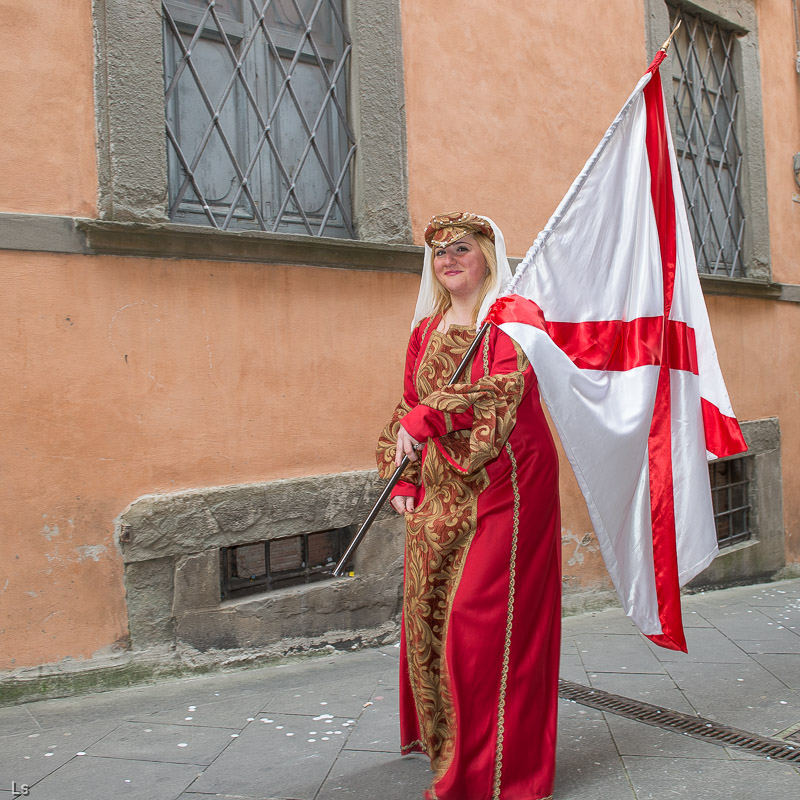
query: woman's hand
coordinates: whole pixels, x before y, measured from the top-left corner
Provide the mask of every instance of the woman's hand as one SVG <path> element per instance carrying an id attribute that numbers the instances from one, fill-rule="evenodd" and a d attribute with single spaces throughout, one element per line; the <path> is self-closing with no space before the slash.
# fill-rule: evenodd
<path id="1" fill-rule="evenodd" d="M 403 514 L 414 511 L 414 496 L 407 496 L 397 495 L 391 499 L 390 503 L 393 509 L 399 514 Z"/>
<path id="2" fill-rule="evenodd" d="M 417 460 L 417 450 L 421 449 L 422 445 L 402 427 L 402 422 L 398 430 L 395 460 L 395 465 L 399 466 L 404 456 L 408 456 L 410 461 L 413 462 Z"/>

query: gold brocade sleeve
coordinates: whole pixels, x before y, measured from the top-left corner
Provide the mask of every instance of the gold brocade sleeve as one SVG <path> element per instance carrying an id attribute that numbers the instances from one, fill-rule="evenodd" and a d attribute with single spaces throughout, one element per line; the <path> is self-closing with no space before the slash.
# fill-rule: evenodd
<path id="1" fill-rule="evenodd" d="M 473 422 L 468 439 L 459 430 L 438 438 L 435 443 L 447 458 L 464 473 L 474 473 L 498 456 L 516 423 L 516 411 L 524 395 L 524 376 L 522 371 L 485 377 L 471 384 L 458 384 L 441 389 L 425 398 L 424 405 L 444 413 L 454 415 L 473 410 Z"/>
<path id="2" fill-rule="evenodd" d="M 396 469 L 394 461 L 395 457 L 397 436 L 401 420 L 411 410 L 403 399 L 397 407 L 390 421 L 380 434 L 376 452 L 378 471 L 381 479 L 388 480 Z M 420 461 L 418 460 L 409 464 L 403 472 L 402 480 L 419 486 L 421 481 Z"/>

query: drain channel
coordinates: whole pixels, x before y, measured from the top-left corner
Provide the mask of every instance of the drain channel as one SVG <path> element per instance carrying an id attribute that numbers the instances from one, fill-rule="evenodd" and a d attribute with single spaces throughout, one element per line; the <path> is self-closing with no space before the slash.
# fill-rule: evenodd
<path id="1" fill-rule="evenodd" d="M 718 724 L 706 719 L 670 710 L 561 679 L 559 683 L 559 697 L 603 711 L 683 734 L 719 745 L 736 747 L 775 760 L 800 763 L 800 746 L 795 747 L 773 738 L 763 737 L 735 728 Z"/>

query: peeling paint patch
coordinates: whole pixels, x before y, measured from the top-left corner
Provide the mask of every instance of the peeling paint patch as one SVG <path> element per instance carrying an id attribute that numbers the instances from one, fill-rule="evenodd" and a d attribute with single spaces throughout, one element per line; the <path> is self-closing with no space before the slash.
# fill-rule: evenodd
<path id="1" fill-rule="evenodd" d="M 90 558 L 95 561 L 99 561 L 100 555 L 107 551 L 107 547 L 103 545 L 94 545 L 92 546 L 79 546 L 75 551 L 78 555 L 78 561 L 84 561 Z"/>
<path id="2" fill-rule="evenodd" d="M 592 532 L 587 532 L 581 535 L 574 532 L 568 529 L 562 529 L 561 539 L 563 548 L 567 549 L 571 545 L 575 545 L 572 554 L 566 562 L 566 565 L 571 566 L 579 565 L 584 563 L 585 556 L 585 552 L 594 553 L 599 552 L 599 547 Z"/>
<path id="3" fill-rule="evenodd" d="M 45 524 L 42 530 L 42 535 L 49 541 L 60 534 L 59 526 L 55 525 L 51 528 L 49 525 Z"/>

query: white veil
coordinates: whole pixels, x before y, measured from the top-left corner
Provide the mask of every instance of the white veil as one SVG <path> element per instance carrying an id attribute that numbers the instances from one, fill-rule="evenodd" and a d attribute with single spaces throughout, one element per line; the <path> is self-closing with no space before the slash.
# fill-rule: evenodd
<path id="1" fill-rule="evenodd" d="M 506 252 L 503 234 L 497 225 L 489 218 L 483 215 L 478 215 L 490 225 L 494 233 L 497 268 L 495 279 L 480 308 L 476 325 L 480 326 L 490 307 L 501 294 L 511 280 L 512 275 Z M 431 316 L 435 309 L 434 278 L 432 263 L 432 249 L 426 242 L 420 288 L 411 329 L 415 328 L 422 319 Z"/>

